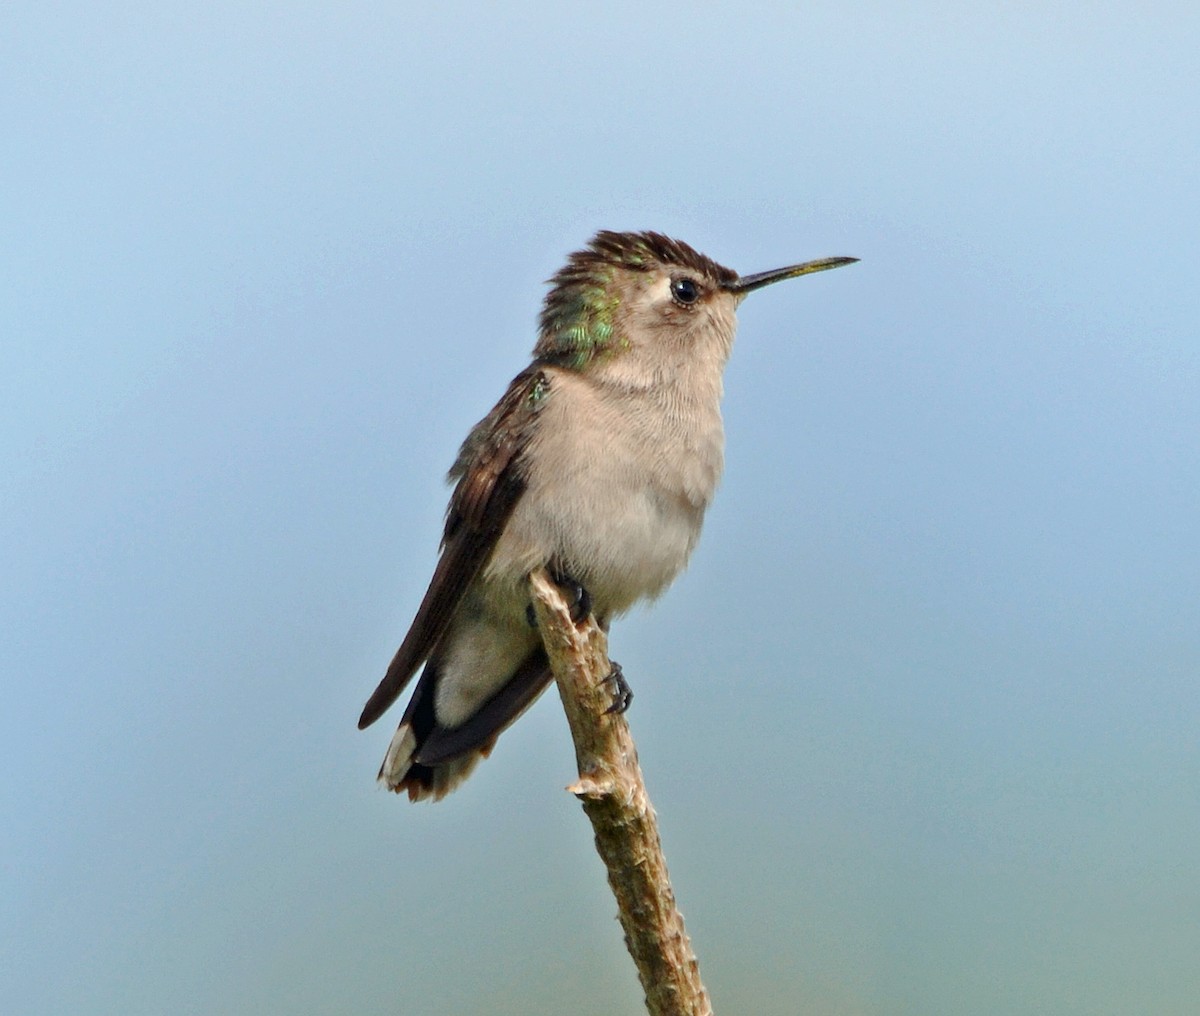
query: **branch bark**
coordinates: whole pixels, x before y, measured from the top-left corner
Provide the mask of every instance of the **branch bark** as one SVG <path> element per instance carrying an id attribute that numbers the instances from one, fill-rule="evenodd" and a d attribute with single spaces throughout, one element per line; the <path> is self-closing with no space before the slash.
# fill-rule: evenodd
<path id="1" fill-rule="evenodd" d="M 597 850 L 605 864 L 628 948 L 636 965 L 650 1016 L 712 1016 L 711 1004 L 670 885 L 655 816 L 643 782 L 634 742 L 624 716 L 605 712 L 611 704 L 611 686 L 604 683 L 611 671 L 605 634 L 591 617 L 577 626 L 556 584 L 541 568 L 530 576 L 531 592 L 539 626 L 575 744 L 579 781 L 567 788 L 579 798 L 594 829 Z"/>

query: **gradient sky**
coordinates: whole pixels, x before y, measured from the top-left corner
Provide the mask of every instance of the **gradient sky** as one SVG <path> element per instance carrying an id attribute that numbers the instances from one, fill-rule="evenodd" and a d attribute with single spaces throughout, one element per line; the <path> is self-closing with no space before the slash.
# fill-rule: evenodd
<path id="1" fill-rule="evenodd" d="M 216 4 L 10 4 L 0 34 L 0 427 L 4 706 L 0 714 L 0 1010 L 7 1014 L 638 1014 L 641 998 L 583 815 L 563 787 L 573 778 L 570 740 L 553 694 L 514 727 L 460 793 L 420 808 L 376 790 L 372 780 L 395 718 L 359 734 L 354 720 L 406 629 L 433 566 L 446 490 L 440 480 L 465 434 L 526 361 L 546 277 L 597 228 L 657 228 L 746 273 L 823 255 L 857 255 L 861 265 L 769 288 L 746 302 L 726 384 L 727 474 L 690 570 L 660 602 L 615 624 L 611 647 L 638 694 L 630 715 L 681 903 L 718 1013 L 879 1015 L 1195 1013 L 1200 991 L 1200 249 L 1200 18 L 1194 5 L 706 5 Z"/>

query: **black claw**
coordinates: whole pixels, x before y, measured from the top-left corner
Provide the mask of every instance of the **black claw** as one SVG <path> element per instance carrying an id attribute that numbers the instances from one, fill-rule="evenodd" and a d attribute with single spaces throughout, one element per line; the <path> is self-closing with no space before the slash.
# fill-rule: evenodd
<path id="1" fill-rule="evenodd" d="M 552 570 L 551 576 L 555 583 L 568 594 L 570 602 L 570 615 L 573 622 L 577 624 L 582 623 L 592 612 L 592 598 L 589 592 L 583 585 L 566 573 L 558 570 Z"/>
<path id="2" fill-rule="evenodd" d="M 606 714 L 623 714 L 629 707 L 633 699 L 633 692 L 624 676 L 622 666 L 614 661 L 610 661 L 613 667 L 603 683 L 613 685 L 613 700 L 610 706 L 605 710 Z"/>
<path id="3" fill-rule="evenodd" d="M 592 614 L 592 598 L 590 593 L 583 585 L 577 585 L 577 590 L 578 594 L 576 600 L 575 607 L 572 611 L 572 620 L 578 624 L 587 619 Z"/>

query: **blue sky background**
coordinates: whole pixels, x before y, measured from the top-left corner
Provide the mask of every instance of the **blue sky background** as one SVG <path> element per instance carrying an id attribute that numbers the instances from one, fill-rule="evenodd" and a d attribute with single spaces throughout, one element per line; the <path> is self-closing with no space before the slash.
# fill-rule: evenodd
<path id="1" fill-rule="evenodd" d="M 637 1014 L 641 1000 L 585 820 L 568 794 L 573 754 L 553 695 L 515 726 L 463 790 L 435 807 L 410 807 L 372 784 L 393 720 L 358 734 L 356 715 L 405 630 L 434 563 L 448 467 L 461 438 L 526 361 L 546 277 L 598 227 L 664 230 L 745 273 L 822 255 L 859 255 L 859 266 L 769 289 L 747 301 L 727 379 L 728 472 L 691 568 L 660 603 L 615 625 L 611 646 L 638 693 L 631 717 L 682 905 L 719 1014 L 1193 1014 L 1200 991 L 1200 397 L 1200 199 L 1200 16 L 1193 5 L 702 5 L 216 4 L 16 4 L 0 29 L 0 428 L 4 707 L 0 714 L 0 1011 L 16 1014 Z"/>

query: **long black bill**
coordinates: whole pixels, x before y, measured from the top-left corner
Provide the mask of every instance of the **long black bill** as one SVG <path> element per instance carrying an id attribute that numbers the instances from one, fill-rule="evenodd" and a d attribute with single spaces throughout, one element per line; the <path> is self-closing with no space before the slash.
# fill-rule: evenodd
<path id="1" fill-rule="evenodd" d="M 859 258 L 847 257 L 833 257 L 821 259 L 741 277 L 723 286 L 726 291 L 742 295 L 776 282 L 839 267 L 857 262 Z"/>

